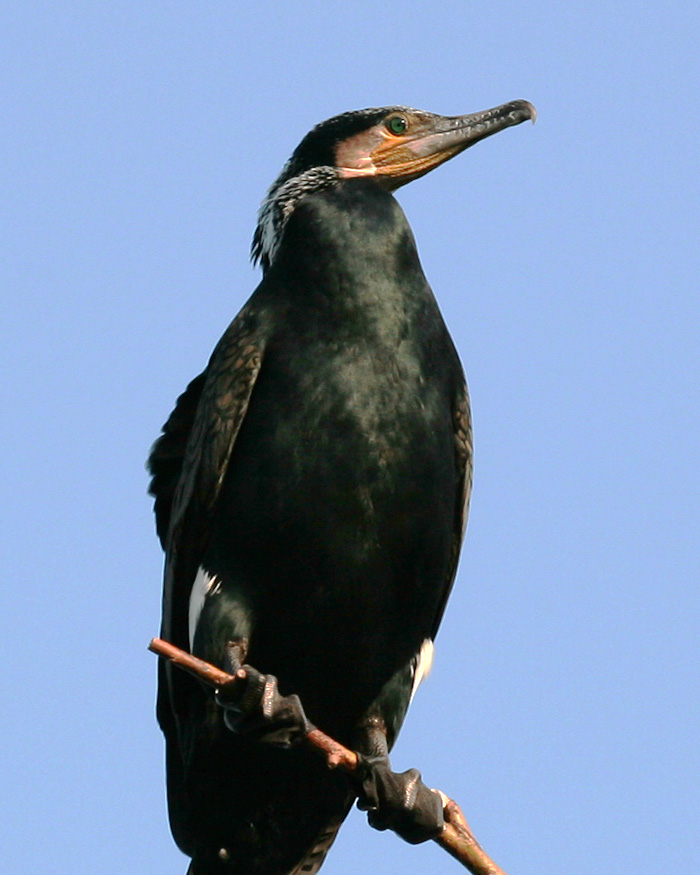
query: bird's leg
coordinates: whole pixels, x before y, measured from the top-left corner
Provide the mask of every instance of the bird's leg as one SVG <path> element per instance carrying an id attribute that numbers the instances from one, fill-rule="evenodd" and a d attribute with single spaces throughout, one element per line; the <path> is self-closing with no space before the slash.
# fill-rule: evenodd
<path id="1" fill-rule="evenodd" d="M 249 640 L 247 637 L 239 636 L 228 641 L 226 645 L 224 669 L 230 674 L 235 675 L 245 662 L 249 647 Z"/>
<path id="2" fill-rule="evenodd" d="M 422 781 L 420 772 L 414 768 L 402 773 L 393 772 L 389 761 L 387 740 L 382 721 L 378 718 L 370 718 L 363 729 L 366 741 L 362 746 L 366 752 L 361 754 L 357 775 L 360 785 L 358 793 L 358 808 L 367 811 L 369 824 L 377 830 L 391 829 L 407 842 L 417 844 L 434 838 L 442 832 L 444 826 L 443 801 L 439 793 L 427 787 Z"/>
<path id="3" fill-rule="evenodd" d="M 224 722 L 229 729 L 237 734 L 246 735 L 259 741 L 282 747 L 289 747 L 300 742 L 313 727 L 307 719 L 298 696 L 292 695 L 284 697 L 279 693 L 276 676 L 262 674 L 250 666 L 243 664 L 248 650 L 248 639 L 236 639 L 227 645 L 227 670 L 235 676 L 235 681 L 216 690 L 216 702 L 224 710 Z"/>

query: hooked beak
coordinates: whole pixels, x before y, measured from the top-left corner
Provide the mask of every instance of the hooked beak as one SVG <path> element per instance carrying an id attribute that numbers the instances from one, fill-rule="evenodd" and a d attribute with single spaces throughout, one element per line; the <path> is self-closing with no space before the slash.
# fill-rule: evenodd
<path id="1" fill-rule="evenodd" d="M 466 149 L 475 143 L 508 127 L 517 125 L 528 119 L 534 123 L 536 119 L 536 108 L 526 100 L 517 100 L 481 112 L 453 117 L 425 114 L 413 118 L 406 134 L 398 137 L 386 136 L 370 153 L 376 180 L 388 189 L 393 190 L 423 175 Z"/>

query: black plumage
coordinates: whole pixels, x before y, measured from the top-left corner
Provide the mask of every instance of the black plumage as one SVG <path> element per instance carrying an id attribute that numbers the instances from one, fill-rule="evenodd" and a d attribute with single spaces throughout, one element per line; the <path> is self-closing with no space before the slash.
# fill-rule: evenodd
<path id="1" fill-rule="evenodd" d="M 423 645 L 435 637 L 456 571 L 471 482 L 472 449 L 468 396 L 460 362 L 419 262 L 412 231 L 391 192 L 482 137 L 535 115 L 529 103 L 518 101 L 483 113 L 451 119 L 401 107 L 347 113 L 316 127 L 301 143 L 264 201 L 252 251 L 265 270 L 260 285 L 219 342 L 205 371 L 191 382 L 154 445 L 149 461 L 158 532 L 166 552 L 162 637 L 228 669 L 230 642 L 243 641 L 246 661 L 261 672 L 276 674 L 282 694 L 298 694 L 311 721 L 346 745 L 370 754 L 379 731 L 391 748 L 413 693 Z M 192 858 L 191 875 L 315 873 L 357 792 L 343 775 L 332 772 L 301 748 L 281 749 L 227 729 L 219 705 L 192 678 L 161 664 L 157 714 L 167 742 L 168 797 L 172 830 L 179 847 Z"/>

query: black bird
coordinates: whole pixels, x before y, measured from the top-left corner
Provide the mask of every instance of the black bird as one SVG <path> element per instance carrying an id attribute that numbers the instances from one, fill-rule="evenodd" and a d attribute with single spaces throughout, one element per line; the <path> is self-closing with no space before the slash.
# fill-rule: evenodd
<path id="1" fill-rule="evenodd" d="M 162 637 L 229 671 L 245 662 L 259 671 L 247 706 L 227 707 L 188 676 L 161 663 L 157 713 L 165 737 L 170 823 L 176 842 L 192 860 L 189 875 L 284 875 L 316 872 L 355 798 L 374 809 L 374 826 L 396 825 L 409 841 L 431 836 L 431 795 L 414 771 L 394 777 L 386 759 L 416 688 L 432 659 L 432 646 L 456 572 L 471 486 L 472 442 L 468 394 L 460 362 L 420 264 L 412 232 L 392 192 L 487 136 L 536 116 L 532 104 L 519 100 L 476 114 L 446 117 L 400 106 L 348 112 L 320 124 L 304 137 L 263 201 L 252 245 L 252 258 L 263 266 L 263 279 L 216 347 L 205 370 L 187 386 L 152 449 L 149 460 L 158 534 L 166 552 Z M 367 757 L 366 781 L 358 787 L 291 741 L 303 717 L 296 693 L 310 722 Z"/>

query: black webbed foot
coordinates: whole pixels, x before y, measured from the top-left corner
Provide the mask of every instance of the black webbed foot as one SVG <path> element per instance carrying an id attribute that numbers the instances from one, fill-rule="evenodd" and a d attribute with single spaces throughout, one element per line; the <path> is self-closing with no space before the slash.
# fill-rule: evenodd
<path id="1" fill-rule="evenodd" d="M 216 692 L 216 701 L 223 710 L 226 726 L 233 732 L 247 735 L 260 741 L 282 747 L 289 747 L 300 742 L 313 727 L 307 719 L 298 696 L 294 695 L 284 697 L 278 692 L 276 676 L 262 674 L 250 666 L 244 665 L 245 679 L 242 684 L 238 678 L 232 688 L 222 687 Z"/>
<path id="2" fill-rule="evenodd" d="M 357 807 L 368 812 L 368 820 L 371 826 L 379 830 L 391 829 L 407 842 L 417 844 L 434 838 L 440 834 L 444 826 L 443 803 L 439 794 L 425 785 L 422 781 L 420 772 L 415 768 L 402 773 L 396 773 L 391 770 L 388 756 L 361 757 L 359 776 L 362 785 Z"/>

